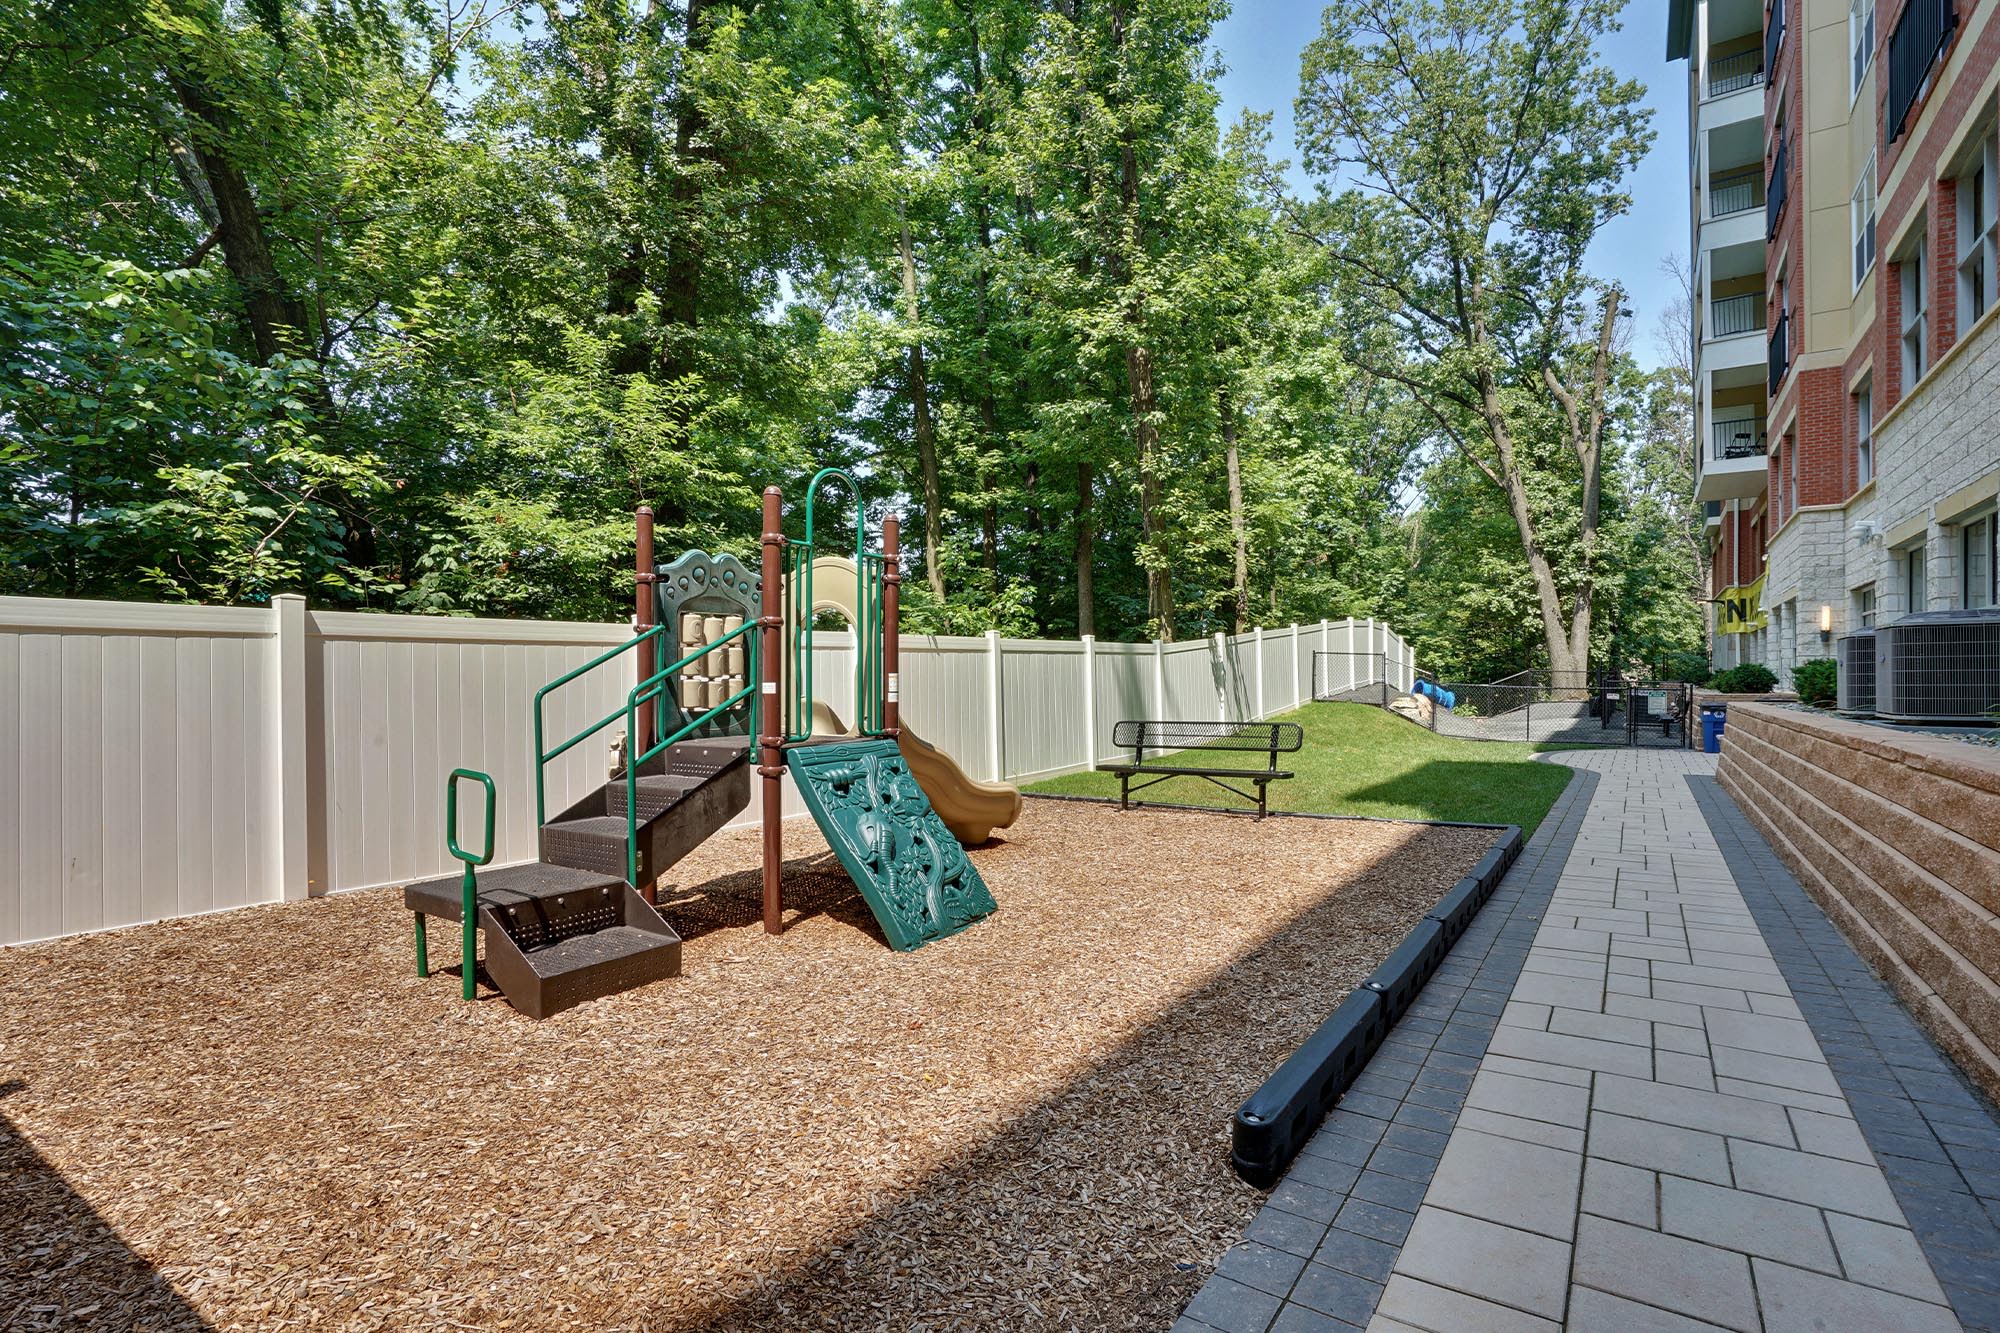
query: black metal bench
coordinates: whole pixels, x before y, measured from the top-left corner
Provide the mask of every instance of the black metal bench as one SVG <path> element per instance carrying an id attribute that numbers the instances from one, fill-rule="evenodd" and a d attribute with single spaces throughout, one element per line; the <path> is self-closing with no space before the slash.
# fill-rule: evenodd
<path id="1" fill-rule="evenodd" d="M 1123 720 L 1114 726 L 1113 743 L 1117 748 L 1133 752 L 1130 762 L 1101 763 L 1097 770 L 1120 775 L 1120 809 L 1130 808 L 1132 793 L 1178 776 L 1197 777 L 1255 804 L 1258 818 L 1268 813 L 1267 783 L 1292 777 L 1292 772 L 1277 768 L 1278 754 L 1297 752 L 1303 746 L 1303 729 L 1296 723 L 1236 722 L 1192 722 Z M 1265 755 L 1267 764 L 1263 769 L 1198 762 L 1202 754 Z M 1253 791 L 1231 783 L 1248 783 Z"/>

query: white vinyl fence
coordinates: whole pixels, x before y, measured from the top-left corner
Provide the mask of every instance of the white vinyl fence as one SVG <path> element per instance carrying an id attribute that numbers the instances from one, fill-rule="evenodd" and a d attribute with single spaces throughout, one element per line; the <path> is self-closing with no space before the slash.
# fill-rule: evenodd
<path id="1" fill-rule="evenodd" d="M 444 849 L 443 780 L 458 765 L 490 772 L 500 793 L 494 865 L 535 856 L 531 698 L 543 683 L 630 638 L 627 625 L 423 617 L 311 611 L 298 597 L 279 597 L 270 608 L 218 608 L 0 597 L 0 945 L 415 879 L 453 869 Z M 1395 684 L 1407 689 L 1414 674 L 1408 646 L 1384 624 L 1352 619 L 1171 644 L 903 636 L 901 666 L 902 719 L 977 777 L 1027 781 L 1088 767 L 1111 754 L 1111 728 L 1122 718 L 1249 720 L 1287 711 L 1311 697 L 1313 652 L 1382 654 Z M 550 695 L 545 730 L 552 745 L 623 705 L 632 669 L 623 657 Z M 550 765 L 549 810 L 555 812 L 603 780 L 616 723 Z M 849 635 L 816 637 L 819 693 L 852 721 L 853 644 Z"/>

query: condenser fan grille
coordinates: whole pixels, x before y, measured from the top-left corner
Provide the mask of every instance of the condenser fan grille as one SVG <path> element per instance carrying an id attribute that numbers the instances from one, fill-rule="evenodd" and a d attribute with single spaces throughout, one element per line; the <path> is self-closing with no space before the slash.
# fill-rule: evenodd
<path id="1" fill-rule="evenodd" d="M 2000 708 L 2000 608 L 1917 613 L 1880 628 L 1876 634 L 1875 712 L 1881 717 L 1901 721 L 1966 722 L 2000 720 L 1993 711 Z"/>
<path id="2" fill-rule="evenodd" d="M 1836 655 L 1838 667 L 1837 708 L 1842 713 L 1860 716 L 1873 715 L 1876 705 L 1876 634 L 1872 631 L 1860 631 L 1843 637 L 1836 643 Z"/>

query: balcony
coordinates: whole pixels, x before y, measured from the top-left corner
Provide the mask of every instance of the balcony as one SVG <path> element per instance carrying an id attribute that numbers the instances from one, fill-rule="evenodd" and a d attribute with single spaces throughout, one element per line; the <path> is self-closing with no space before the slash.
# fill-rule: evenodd
<path id="1" fill-rule="evenodd" d="M 1710 58 L 1707 97 L 1715 98 L 1763 86 L 1766 67 L 1761 52 L 1753 50 L 1721 58 Z"/>
<path id="2" fill-rule="evenodd" d="M 1788 311 L 1781 314 L 1770 336 L 1768 346 L 1768 373 L 1767 394 L 1775 396 L 1786 377 L 1791 364 L 1789 339 L 1790 317 Z"/>
<path id="3" fill-rule="evenodd" d="M 1767 455 L 1766 418 L 1761 415 L 1717 420 L 1713 422 L 1711 456 L 1720 461 L 1733 461 L 1749 458 L 1763 458 Z"/>
<path id="4" fill-rule="evenodd" d="M 1769 180 L 1766 187 L 1766 240 L 1775 239 L 1787 199 L 1789 178 L 1789 141 L 1780 139 Z"/>
<path id="5" fill-rule="evenodd" d="M 1765 330 L 1765 297 L 1760 293 L 1747 293 L 1739 295 L 1715 299 L 1711 303 L 1707 334 L 1709 338 L 1724 338 Z"/>
<path id="6" fill-rule="evenodd" d="M 1885 121 L 1888 140 L 1892 142 L 1902 135 L 1911 109 L 1924 90 L 1933 64 L 1950 40 L 1957 24 L 1956 0 L 1909 0 L 1888 39 L 1888 67 L 1889 81 Z"/>
<path id="7" fill-rule="evenodd" d="M 1710 176 L 1707 197 L 1709 218 L 1716 219 L 1755 209 L 1762 203 L 1763 173 L 1761 167 L 1755 166 Z"/>
<path id="8" fill-rule="evenodd" d="M 1764 492 L 1767 477 L 1765 419 L 1761 414 L 1730 416 L 1709 421 L 1706 447 L 1698 455 L 1695 500 L 1715 508 L 1704 521 L 1719 522 L 1719 503 L 1728 500 L 1753 500 Z M 1741 413 L 1743 408 L 1718 409 Z"/>

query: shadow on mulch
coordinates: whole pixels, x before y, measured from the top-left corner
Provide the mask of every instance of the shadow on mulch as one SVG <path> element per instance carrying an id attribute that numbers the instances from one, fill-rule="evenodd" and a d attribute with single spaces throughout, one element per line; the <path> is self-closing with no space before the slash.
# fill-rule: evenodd
<path id="1" fill-rule="evenodd" d="M 96 1328 L 164 1333 L 211 1328 L 154 1268 L 124 1244 L 116 1232 L 24 1138 L 8 1117 L 0 1113 L 0 1178 L 6 1182 L 4 1206 L 0 1206 L 0 1288 L 32 1293 L 10 1309 L 0 1304 L 0 1327 L 17 1330 Z M 27 1088 L 25 1081 L 0 1082 L 0 1101 Z"/>
<path id="2" fill-rule="evenodd" d="M 721 875 L 690 886 L 673 884 L 671 870 L 658 895 L 658 910 L 685 943 L 714 932 L 759 926 L 762 921 L 762 868 Z M 886 939 L 868 906 L 833 852 L 826 851 L 785 860 L 783 867 L 784 924 L 787 929 L 813 917 L 823 916 L 860 930 L 886 946 Z"/>
<path id="3" fill-rule="evenodd" d="M 715 1303 L 690 1320 L 676 1313 L 657 1326 L 714 1333 L 803 1329 L 1164 1328 L 1192 1298 L 1267 1195 L 1236 1179 L 1228 1165 L 1230 1114 L 1355 982 L 1376 965 L 1428 903 L 1391 891 L 1369 899 L 1341 893 L 1285 922 L 1282 930 L 1116 1047 L 1107 1057 L 988 1137 L 965 1145 L 960 1157 L 788 1268 L 770 1273 L 744 1298 Z M 1364 880 L 1391 859 L 1384 856 L 1362 870 Z M 1221 1227 L 1217 1213 L 1241 1215 Z"/>

